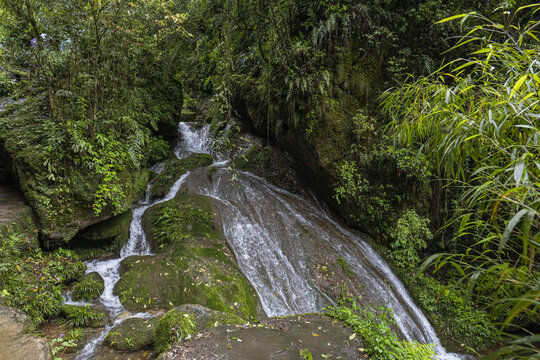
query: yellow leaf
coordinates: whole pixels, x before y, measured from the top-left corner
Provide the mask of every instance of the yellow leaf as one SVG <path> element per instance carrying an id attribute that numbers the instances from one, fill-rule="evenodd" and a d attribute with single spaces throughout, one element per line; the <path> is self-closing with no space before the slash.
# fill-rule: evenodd
<path id="1" fill-rule="evenodd" d="M 512 91 L 509 97 L 512 98 L 515 93 L 520 89 L 523 84 L 527 79 L 528 78 L 528 74 L 525 74 L 518 80 L 514 86 Z"/>

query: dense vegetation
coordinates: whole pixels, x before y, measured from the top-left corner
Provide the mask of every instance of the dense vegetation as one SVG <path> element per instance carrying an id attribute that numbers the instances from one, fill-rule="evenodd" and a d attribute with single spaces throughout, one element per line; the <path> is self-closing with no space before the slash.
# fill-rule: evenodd
<path id="1" fill-rule="evenodd" d="M 365 231 L 388 257 L 441 334 L 480 353 L 502 341 L 507 345 L 491 356 L 495 358 L 524 358 L 538 355 L 540 223 L 539 214 L 540 160 L 539 99 L 540 75 L 539 6 L 526 1 L 410 0 L 406 1 L 298 0 L 242 1 L 0 0 L 0 97 L 28 98 L 26 105 L 11 105 L 1 118 L 0 145 L 18 154 L 19 164 L 28 164 L 37 180 L 26 185 L 20 173 L 18 181 L 35 209 L 43 209 L 53 219 L 39 218 L 42 233 L 48 221 L 64 221 L 66 214 L 77 213 L 75 202 L 83 201 L 95 217 L 120 213 L 129 207 L 131 183 L 127 176 L 169 156 L 168 143 L 157 135 L 178 120 L 181 109 L 195 110 L 203 121 L 212 122 L 216 150 L 232 153 L 240 132 L 248 129 L 290 153 L 299 165 L 299 176 L 351 224 Z M 79 266 L 70 253 L 22 255 L 15 235 L 2 240 L 2 259 L 13 259 L 22 269 L 1 267 L 0 281 L 8 303 L 25 309 L 38 323 L 58 313 L 64 284 L 77 278 L 70 269 Z M 374 321 L 367 311 L 353 305 L 332 309 L 333 315 L 351 325 L 365 341 L 390 342 L 379 358 L 398 356 L 391 351 L 410 351 L 392 335 L 384 336 L 392 317 Z M 175 212 L 165 213 L 155 230 L 174 236 L 167 223 L 184 215 Z M 54 265 L 65 271 L 39 290 L 38 279 Z M 31 295 L 19 294 L 16 285 L 20 281 L 36 286 L 24 288 Z M 35 309 L 44 303 L 51 310 L 39 317 Z M 82 292 L 93 279 L 77 286 Z M 9 143 L 14 135 L 23 141 Z M 429 355 L 430 348 L 418 348 Z"/>

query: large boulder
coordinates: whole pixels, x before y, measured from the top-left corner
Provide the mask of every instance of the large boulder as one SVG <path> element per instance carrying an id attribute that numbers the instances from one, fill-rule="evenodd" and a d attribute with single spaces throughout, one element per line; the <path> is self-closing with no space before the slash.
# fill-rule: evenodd
<path id="1" fill-rule="evenodd" d="M 31 323 L 27 317 L 19 310 L 0 305 L 0 359 L 21 360 L 53 360 L 50 346 L 46 340 L 27 334 L 25 330 L 31 327 Z"/>
<path id="2" fill-rule="evenodd" d="M 160 320 L 155 330 L 154 335 L 155 348 L 158 353 L 162 353 L 170 348 L 172 344 L 183 338 L 186 338 L 203 331 L 220 325 L 243 324 L 247 322 L 235 315 L 206 308 L 200 305 L 186 304 L 171 310 Z"/>
<path id="3" fill-rule="evenodd" d="M 112 329 L 107 335 L 104 341 L 105 345 L 118 350 L 130 351 L 134 351 L 152 348 L 154 343 L 154 332 L 160 319 L 158 316 L 154 318 L 131 318 L 127 319 L 117 326 Z"/>
<path id="4" fill-rule="evenodd" d="M 136 256 L 125 259 L 120 268 L 121 278 L 116 285 L 114 291 L 126 309 L 133 311 L 148 309 L 168 309 L 184 304 L 199 304 L 215 310 L 231 313 L 249 320 L 257 317 L 257 298 L 253 289 L 236 264 L 234 256 L 228 247 L 222 235 L 214 229 L 212 207 L 209 199 L 203 196 L 188 195 L 181 192 L 176 199 L 156 205 L 148 210 L 143 217 L 143 225 L 149 241 L 156 256 Z"/>
<path id="5" fill-rule="evenodd" d="M 158 360 L 171 360 L 175 359 L 192 360 L 208 360 L 212 359 L 235 360 L 258 360 L 275 359 L 286 360 L 309 359 L 357 359 L 364 358 L 361 352 L 361 344 L 351 330 L 322 315 L 312 314 L 285 318 L 274 318 L 265 320 L 256 325 L 251 324 L 231 326 L 221 326 L 210 329 L 198 335 L 194 339 L 182 341 L 160 356 Z"/>
<path id="6" fill-rule="evenodd" d="M 183 159 L 170 159 L 165 162 L 164 165 L 163 171 L 156 176 L 152 181 L 152 185 L 150 190 L 150 199 L 154 199 L 163 198 L 168 192 L 175 182 L 186 172 L 194 169 L 211 165 L 213 162 L 212 156 L 207 154 L 195 154 Z"/>

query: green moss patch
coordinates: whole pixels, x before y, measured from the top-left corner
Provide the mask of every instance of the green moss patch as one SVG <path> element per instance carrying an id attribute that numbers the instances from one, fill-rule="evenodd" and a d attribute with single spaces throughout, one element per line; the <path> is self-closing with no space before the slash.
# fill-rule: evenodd
<path id="1" fill-rule="evenodd" d="M 238 157 L 232 161 L 232 166 L 238 170 L 247 171 L 266 179 L 275 185 L 294 193 L 298 193 L 302 192 L 299 180 L 294 170 L 294 161 L 290 155 L 272 146 L 268 146 L 252 145 L 244 155 Z"/>
<path id="2" fill-rule="evenodd" d="M 181 339 L 219 325 L 240 324 L 246 323 L 243 319 L 235 315 L 209 309 L 199 305 L 184 305 L 169 311 L 160 321 L 154 332 L 155 347 L 157 352 L 161 353 L 168 350 L 172 344 Z"/>
<path id="3" fill-rule="evenodd" d="M 198 168 L 211 165 L 213 162 L 212 156 L 205 154 L 194 154 L 189 157 L 184 159 L 170 159 L 165 162 L 163 172 L 157 175 L 152 182 L 152 185 L 150 198 L 155 199 L 164 197 L 178 178 L 186 172 Z"/>
<path id="4" fill-rule="evenodd" d="M 109 347 L 119 350 L 125 350 L 134 351 L 152 348 L 154 343 L 154 332 L 156 327 L 160 320 L 160 318 L 152 318 L 148 319 L 140 318 L 131 318 L 124 321 L 119 325 L 113 328 L 107 335 L 104 342 Z"/>
<path id="5" fill-rule="evenodd" d="M 211 309 L 235 314 L 247 319 L 254 319 L 256 315 L 257 298 L 253 289 L 235 263 L 234 257 L 221 234 L 214 229 L 210 204 L 207 197 L 181 194 L 177 198 L 153 207 L 143 216 L 143 225 L 153 249 L 161 254 L 151 257 L 131 257 L 124 260 L 121 266 L 121 277 L 114 290 L 126 308 L 135 311 L 150 309 L 170 308 L 184 304 L 200 304 Z"/>

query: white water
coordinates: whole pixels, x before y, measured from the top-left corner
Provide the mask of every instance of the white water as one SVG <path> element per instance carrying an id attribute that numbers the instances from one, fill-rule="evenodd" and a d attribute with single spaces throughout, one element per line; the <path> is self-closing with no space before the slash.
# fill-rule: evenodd
<path id="1" fill-rule="evenodd" d="M 173 199 L 177 194 L 189 172 L 187 172 L 180 177 L 174 184 L 164 198 L 158 201 L 150 202 L 149 197 L 151 184 L 149 184 L 146 192 L 145 199 L 139 202 L 139 206 L 133 210 L 133 217 L 130 226 L 130 235 L 128 241 L 121 250 L 119 258 L 102 261 L 98 260 L 86 261 L 87 267 L 86 273 L 94 272 L 98 272 L 104 280 L 105 288 L 99 299 L 109 313 L 111 318 L 115 318 L 125 310 L 120 301 L 118 296 L 114 295 L 114 288 L 120 277 L 119 271 L 121 262 L 127 257 L 139 255 L 152 255 L 151 250 L 142 226 L 142 217 L 147 209 L 157 204 Z M 197 152 L 208 152 L 208 137 L 209 127 L 202 128 L 206 134 L 202 141 L 197 136 L 197 132 L 191 131 L 190 127 L 181 122 L 179 130 L 184 134 L 184 141 L 175 151 L 176 155 L 180 158 L 188 156 L 192 153 Z M 76 358 L 79 360 L 91 359 L 95 354 L 96 349 L 103 341 L 110 330 L 115 326 L 119 325 L 125 318 L 121 320 L 116 319 L 113 324 L 106 327 L 99 336 L 89 342 L 81 351 Z M 73 302 L 68 294 L 67 304 L 84 305 L 85 303 Z M 127 317 L 147 317 L 150 316 L 141 313 Z M 158 173 L 162 171 L 163 167 L 158 164 L 154 168 Z"/>
<path id="2" fill-rule="evenodd" d="M 459 355 L 448 353 L 441 344 L 432 326 L 414 302 L 404 286 L 377 252 L 358 235 L 332 220 L 322 208 L 310 201 L 275 187 L 248 173 L 235 173 L 236 180 L 232 180 L 232 172 L 220 168 L 214 175 L 212 182 L 205 181 L 195 172 L 185 183 L 192 192 L 213 197 L 217 202 L 225 236 L 235 253 L 239 266 L 258 293 L 264 310 L 268 316 L 283 316 L 309 312 L 320 312 L 322 308 L 332 302 L 314 282 L 309 269 L 310 256 L 320 250 L 322 260 L 344 258 L 357 277 L 363 300 L 377 306 L 385 306 L 393 309 L 396 321 L 405 339 L 434 344 L 439 359 L 449 360 L 462 359 Z"/>
<path id="3" fill-rule="evenodd" d="M 236 180 L 232 180 L 233 173 L 221 168 L 214 175 L 214 182 L 209 182 L 205 169 L 185 174 L 177 180 L 164 199 L 150 203 L 147 196 L 133 212 L 129 241 L 123 248 L 119 259 L 87 262 L 89 272 L 98 271 L 105 280 L 105 290 L 100 299 L 114 318 L 124 310 L 118 298 L 113 293 L 114 286 L 119 279 L 119 265 L 124 258 L 134 255 L 150 255 L 150 250 L 140 221 L 146 209 L 158 203 L 172 199 L 182 186 L 187 186 L 192 192 L 209 196 L 215 199 L 223 225 L 223 231 L 236 256 L 239 267 L 257 291 L 265 313 L 269 316 L 280 316 L 320 311 L 333 301 L 315 284 L 309 265 L 312 260 L 306 255 L 320 248 L 324 256 L 338 255 L 346 260 L 362 285 L 361 295 L 376 305 L 383 305 L 393 309 L 397 323 L 405 339 L 435 344 L 439 359 L 444 360 L 462 359 L 459 355 L 447 353 L 431 325 L 414 302 L 403 285 L 392 272 L 385 262 L 360 235 L 332 220 L 322 208 L 315 203 L 277 188 L 250 174 L 236 172 Z M 209 153 L 209 126 L 196 129 L 189 124 L 181 123 L 179 129 L 182 141 L 174 153 L 179 157 L 185 157 L 195 153 Z M 109 330 L 124 320 L 117 320 L 111 325 L 106 327 L 100 336 L 89 342 L 79 355 L 77 359 L 91 359 L 98 345 L 102 343 Z M 142 314 L 136 314 L 131 317 L 149 316 Z M 225 161 L 213 166 L 225 166 Z M 311 252 L 306 251 L 310 246 Z"/>

